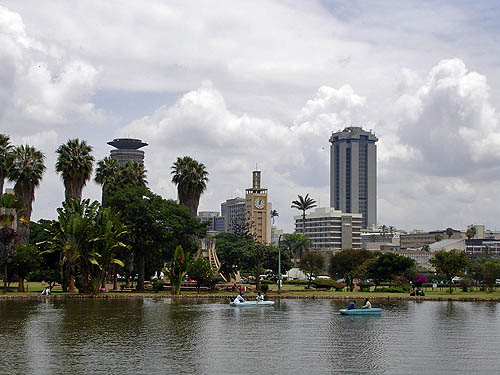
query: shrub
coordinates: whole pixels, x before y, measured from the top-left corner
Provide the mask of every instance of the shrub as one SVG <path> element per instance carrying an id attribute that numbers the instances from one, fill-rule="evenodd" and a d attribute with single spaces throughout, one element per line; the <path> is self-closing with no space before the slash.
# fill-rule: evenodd
<path id="1" fill-rule="evenodd" d="M 306 280 L 288 280 L 283 282 L 285 283 L 283 284 L 296 285 L 308 285 L 308 281 Z"/>
<path id="2" fill-rule="evenodd" d="M 423 284 L 428 283 L 428 280 L 426 276 L 422 274 L 419 274 L 415 279 L 413 282 L 414 285 L 418 287 L 421 287 Z"/>
<path id="3" fill-rule="evenodd" d="M 156 280 L 152 281 L 152 288 L 155 292 L 159 292 L 159 291 L 163 290 L 163 285 L 165 284 L 161 281 Z"/>
<path id="4" fill-rule="evenodd" d="M 261 292 L 265 294 L 268 292 L 269 288 L 269 284 L 261 284 L 260 287 Z"/>
<path id="5" fill-rule="evenodd" d="M 380 290 L 387 293 L 408 293 L 410 290 L 409 286 L 403 285 L 402 286 L 390 287 L 382 289 Z"/>
<path id="6" fill-rule="evenodd" d="M 360 291 L 365 292 L 369 292 L 372 286 L 375 286 L 375 284 L 370 282 L 360 282 L 357 284 L 360 288 Z"/>
<path id="7" fill-rule="evenodd" d="M 270 285 L 275 283 L 277 281 L 269 280 L 261 280 L 260 283 L 262 285 Z"/>
<path id="8" fill-rule="evenodd" d="M 337 291 L 341 291 L 345 288 L 346 284 L 342 283 L 339 283 L 334 280 L 328 279 L 316 279 L 312 281 L 311 285 L 315 288 L 325 288 L 329 290 L 329 289 L 333 288 Z"/>

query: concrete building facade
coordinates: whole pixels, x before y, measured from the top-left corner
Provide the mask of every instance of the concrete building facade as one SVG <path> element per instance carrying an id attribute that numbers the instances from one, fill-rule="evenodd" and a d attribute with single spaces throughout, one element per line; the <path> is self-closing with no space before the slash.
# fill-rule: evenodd
<path id="1" fill-rule="evenodd" d="M 362 228 L 367 228 L 376 225 L 377 219 L 377 148 L 376 143 L 379 139 L 371 132 L 364 131 L 361 127 L 347 127 L 343 130 L 333 133 L 329 140 L 331 144 L 330 153 L 330 206 L 345 213 L 357 213 L 362 214 Z"/>
<path id="2" fill-rule="evenodd" d="M 400 245 L 401 249 L 406 249 L 411 248 L 415 249 L 449 238 L 445 230 L 439 230 L 435 231 L 425 232 L 420 232 L 405 234 L 400 234 Z M 461 239 L 462 237 L 461 232 L 457 230 L 454 230 L 451 239 Z"/>
<path id="3" fill-rule="evenodd" d="M 225 221 L 223 216 L 220 216 L 219 212 L 213 211 L 200 211 L 198 214 L 198 218 L 203 222 L 209 222 L 208 231 L 211 232 L 224 232 L 224 223 Z"/>
<path id="4" fill-rule="evenodd" d="M 143 147 L 148 145 L 148 144 L 139 139 L 125 138 L 118 138 L 106 143 L 116 148 L 115 150 L 111 150 L 110 154 L 111 158 L 116 160 L 123 166 L 129 161 L 135 161 L 141 164 L 144 164 L 144 151 L 138 149 Z"/>
<path id="5" fill-rule="evenodd" d="M 306 214 L 305 223 L 305 233 L 312 241 L 312 250 L 358 249 L 361 248 L 361 234 L 360 234 L 362 218 L 362 214 L 343 213 L 330 207 L 324 207 L 320 208 L 316 208 L 314 212 Z M 302 229 L 302 225 L 303 219 L 302 215 L 294 216 L 296 232 L 299 232 L 299 228 Z"/>
<path id="6" fill-rule="evenodd" d="M 239 231 L 244 230 L 246 217 L 246 199 L 239 197 L 233 198 L 227 200 L 221 204 L 221 214 L 224 218 L 224 232 L 234 233 Z"/>

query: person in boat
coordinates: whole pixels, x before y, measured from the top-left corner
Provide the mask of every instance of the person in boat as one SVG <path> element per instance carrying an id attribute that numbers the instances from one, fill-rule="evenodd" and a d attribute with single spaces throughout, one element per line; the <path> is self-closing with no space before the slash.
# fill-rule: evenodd
<path id="1" fill-rule="evenodd" d="M 357 308 L 356 305 L 355 301 L 353 300 L 350 302 L 349 303 L 347 307 L 348 310 L 356 309 Z"/>
<path id="2" fill-rule="evenodd" d="M 371 304 L 368 298 L 366 298 L 364 304 L 361 308 L 364 309 L 369 309 L 371 308 Z"/>
<path id="3" fill-rule="evenodd" d="M 41 295 L 49 295 L 50 293 L 50 289 L 49 287 L 45 287 L 43 291 L 42 290 Z"/>
<path id="4" fill-rule="evenodd" d="M 245 301 L 244 297 L 243 299 L 244 292 L 241 292 L 240 294 L 235 297 L 233 302 L 236 303 L 244 303 Z"/>
<path id="5" fill-rule="evenodd" d="M 256 301 L 258 302 L 262 302 L 264 301 L 264 297 L 259 290 L 257 297 L 256 295 Z"/>

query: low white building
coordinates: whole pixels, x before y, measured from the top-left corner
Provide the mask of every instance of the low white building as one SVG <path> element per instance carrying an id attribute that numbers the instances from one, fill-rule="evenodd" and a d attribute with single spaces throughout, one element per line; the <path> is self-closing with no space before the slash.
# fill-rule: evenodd
<path id="1" fill-rule="evenodd" d="M 311 249 L 316 250 L 325 249 L 329 250 L 340 249 L 357 249 L 361 248 L 361 230 L 362 214 L 343 213 L 342 211 L 329 207 L 316 208 L 314 212 L 306 214 L 304 224 L 302 215 L 294 216 L 295 224 L 295 231 L 298 233 L 303 233 L 311 239 L 312 244 Z"/>

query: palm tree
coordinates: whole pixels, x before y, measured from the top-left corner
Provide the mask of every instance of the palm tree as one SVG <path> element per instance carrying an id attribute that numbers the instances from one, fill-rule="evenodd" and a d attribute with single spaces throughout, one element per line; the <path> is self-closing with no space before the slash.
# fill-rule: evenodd
<path id="1" fill-rule="evenodd" d="M 4 134 L 0 134 L 0 197 L 2 196 L 5 177 L 7 176 L 12 160 L 12 153 L 13 147 L 10 143 L 10 137 Z"/>
<path id="2" fill-rule="evenodd" d="M 272 223 L 274 226 L 275 218 L 275 217 L 279 217 L 279 214 L 277 210 L 276 209 L 272 209 L 270 215 L 271 215 Z"/>
<path id="3" fill-rule="evenodd" d="M 115 182 L 121 167 L 117 160 L 110 157 L 106 157 L 97 163 L 96 173 L 94 178 L 95 182 L 102 186 L 102 203 L 104 206 L 106 201 L 108 192 L 110 187 L 114 185 Z"/>
<path id="4" fill-rule="evenodd" d="M 291 234 L 285 234 L 284 239 L 285 237 L 284 243 L 288 248 L 294 255 L 294 268 L 297 264 L 297 257 L 301 259 L 304 252 L 309 250 L 311 244 L 311 240 L 307 235 L 296 233 Z"/>
<path id="5" fill-rule="evenodd" d="M 1 248 L 0 257 L 0 263 L 4 265 L 4 288 L 7 292 L 8 274 L 8 264 L 14 254 L 17 236 L 17 233 L 15 228 L 16 220 L 18 223 L 22 221 L 20 214 L 25 208 L 22 201 L 11 194 L 5 194 L 0 197 L 0 244 Z"/>
<path id="6" fill-rule="evenodd" d="M 303 197 L 300 195 L 298 195 L 298 200 L 292 201 L 292 203 L 291 208 L 295 208 L 302 211 L 302 233 L 305 234 L 305 221 L 306 211 L 312 208 L 317 207 L 315 199 L 309 198 L 308 194 L 305 195 L 307 196 Z"/>
<path id="7" fill-rule="evenodd" d="M 178 157 L 176 162 L 173 164 L 171 174 L 173 175 L 172 182 L 177 185 L 179 202 L 188 207 L 193 217 L 197 217 L 197 211 L 201 194 L 206 190 L 208 179 L 208 172 L 204 164 L 197 161 L 188 156 L 184 156 L 183 158 Z"/>
<path id="8" fill-rule="evenodd" d="M 128 161 L 120 170 L 117 179 L 116 184 L 121 187 L 125 186 L 142 187 L 146 187 L 147 183 L 146 175 L 147 171 L 142 163 L 138 163 L 137 161 Z"/>
<path id="9" fill-rule="evenodd" d="M 29 244 L 29 225 L 32 209 L 32 204 L 35 198 L 35 188 L 39 186 L 44 172 L 46 168 L 44 164 L 45 155 L 30 145 L 22 145 L 15 148 L 13 152 L 13 159 L 11 167 L 8 173 L 8 180 L 15 182 L 14 189 L 15 195 L 22 200 L 25 208 L 20 214 L 26 219 L 26 222 L 20 222 L 18 226 L 19 240 L 21 244 Z"/>
<path id="10" fill-rule="evenodd" d="M 56 172 L 61 173 L 65 188 L 65 200 L 76 199 L 81 200 L 83 188 L 91 177 L 93 169 L 94 157 L 91 155 L 92 147 L 88 145 L 86 141 L 80 141 L 78 138 L 69 140 L 66 144 L 61 145 L 55 152 L 59 154 L 56 164 Z"/>

